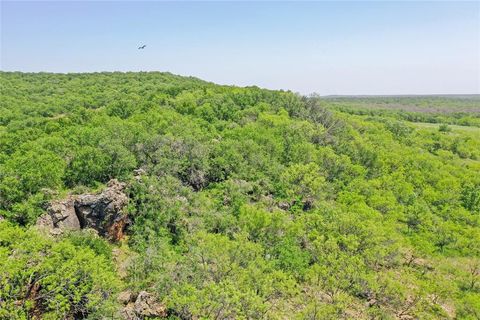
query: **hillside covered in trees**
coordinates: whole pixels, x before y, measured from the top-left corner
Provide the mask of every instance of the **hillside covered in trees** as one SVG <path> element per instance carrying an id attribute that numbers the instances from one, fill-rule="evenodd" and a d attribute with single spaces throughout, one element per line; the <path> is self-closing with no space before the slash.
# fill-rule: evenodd
<path id="1" fill-rule="evenodd" d="M 0 319 L 263 319 L 480 319 L 480 98 L 475 97 L 343 98 L 304 97 L 290 92 L 223 86 L 167 73 L 32 74 L 0 72 Z M 38 224 L 55 203 L 80 214 L 77 229 L 47 230 Z M 108 212 L 114 225 L 96 224 L 100 213 Z M 122 219 L 113 215 L 121 211 Z"/>

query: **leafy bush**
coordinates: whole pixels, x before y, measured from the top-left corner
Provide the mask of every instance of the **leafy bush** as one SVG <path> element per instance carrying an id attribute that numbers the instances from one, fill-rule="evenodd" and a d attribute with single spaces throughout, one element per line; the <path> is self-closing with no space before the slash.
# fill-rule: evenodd
<path id="1" fill-rule="evenodd" d="M 44 319 L 54 319 L 76 317 L 85 318 L 100 314 L 115 314 L 117 307 L 114 302 L 115 296 L 118 291 L 119 285 L 113 266 L 107 257 L 100 255 L 90 248 L 80 243 L 75 244 L 68 240 L 55 241 L 33 230 L 25 231 L 6 222 L 0 222 L 0 242 L 1 246 L 0 261 L 0 317 L 13 319 L 40 316 Z"/>
<path id="2" fill-rule="evenodd" d="M 115 318 L 120 308 L 115 302 L 115 294 L 123 287 L 135 294 L 145 289 L 164 305 L 171 319 L 397 319 L 477 319 L 479 313 L 480 199 L 480 153 L 478 97 L 411 97 L 345 98 L 302 97 L 291 92 L 224 86 L 165 73 L 28 74 L 0 72 L 0 216 L 4 221 L 0 223 L 0 318 L 14 319 Z M 54 239 L 38 231 L 32 226 L 52 199 L 98 189 L 113 177 L 128 183 L 130 225 L 124 242 L 112 245 L 87 231 L 66 233 Z"/>

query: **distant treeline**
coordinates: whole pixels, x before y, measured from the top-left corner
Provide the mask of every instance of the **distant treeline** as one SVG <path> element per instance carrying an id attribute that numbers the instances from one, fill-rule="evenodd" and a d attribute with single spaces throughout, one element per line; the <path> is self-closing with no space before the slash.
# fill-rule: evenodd
<path id="1" fill-rule="evenodd" d="M 144 291 L 165 307 L 162 311 L 170 319 L 478 319 L 480 310 L 480 147 L 477 99 L 435 98 L 305 98 L 291 92 L 223 86 L 167 73 L 22 74 L 1 72 L 0 79 L 0 315 L 1 319 L 121 319 L 126 296 L 135 296 Z M 53 199 L 99 190 L 113 177 L 126 183 L 129 200 L 127 210 L 131 224 L 122 243 L 112 243 L 87 230 L 53 236 L 37 230 L 34 223 Z M 423 127 L 410 121 L 443 122 L 440 128 Z M 454 113 L 424 113 L 428 109 L 456 108 Z M 470 130 L 461 130 L 448 124 L 468 125 Z"/>

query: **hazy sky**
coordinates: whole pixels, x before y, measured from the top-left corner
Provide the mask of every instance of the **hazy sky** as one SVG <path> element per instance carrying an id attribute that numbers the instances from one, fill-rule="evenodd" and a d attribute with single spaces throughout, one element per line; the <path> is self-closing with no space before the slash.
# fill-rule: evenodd
<path id="1" fill-rule="evenodd" d="M 480 93 L 480 2 L 207 2 L 68 2 L 7 2 L 1 1 L 1 70 L 69 72 L 156 70 L 194 76 L 221 84 L 252 85 L 276 89 L 287 89 L 303 93 L 338 94 L 424 94 L 447 93 Z M 145 51 L 136 49 L 141 44 L 147 44 Z"/>

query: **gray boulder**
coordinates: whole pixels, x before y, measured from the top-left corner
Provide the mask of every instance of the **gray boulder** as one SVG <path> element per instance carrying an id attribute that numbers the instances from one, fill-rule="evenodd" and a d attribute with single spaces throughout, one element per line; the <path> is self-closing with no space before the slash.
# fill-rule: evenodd
<path id="1" fill-rule="evenodd" d="M 86 228 L 90 228 L 96 230 L 98 234 L 113 241 L 117 241 L 123 238 L 124 231 L 129 222 L 128 216 L 124 210 L 128 202 L 128 198 L 124 192 L 126 184 L 122 183 L 115 179 L 111 179 L 107 184 L 107 188 L 98 194 L 92 194 L 72 195 L 62 200 L 52 201 L 47 209 L 47 213 L 41 216 L 37 221 L 38 226 L 49 229 L 52 234 L 58 234 L 66 230 L 77 230 Z"/>
<path id="2" fill-rule="evenodd" d="M 141 291 L 136 297 L 129 292 L 125 292 L 120 294 L 119 299 L 125 306 L 122 311 L 122 315 L 124 319 L 129 320 L 145 319 L 146 318 L 150 319 L 153 318 L 165 318 L 168 316 L 166 308 L 164 304 L 158 302 L 155 297 L 151 294 L 145 291 Z"/>

